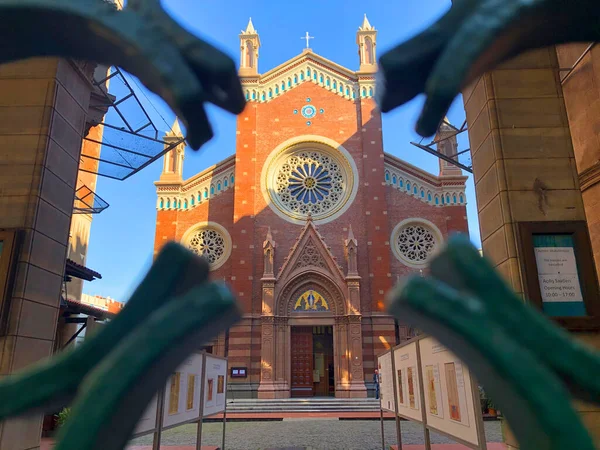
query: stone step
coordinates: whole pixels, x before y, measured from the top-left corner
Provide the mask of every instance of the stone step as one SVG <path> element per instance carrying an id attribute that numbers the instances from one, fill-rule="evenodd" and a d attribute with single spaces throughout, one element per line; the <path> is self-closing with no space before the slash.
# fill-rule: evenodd
<path id="1" fill-rule="evenodd" d="M 370 412 L 379 410 L 379 401 L 374 399 L 343 399 L 329 398 L 307 399 L 249 399 L 229 400 L 227 406 L 229 412 L 303 412 L 332 412 L 353 411 Z"/>

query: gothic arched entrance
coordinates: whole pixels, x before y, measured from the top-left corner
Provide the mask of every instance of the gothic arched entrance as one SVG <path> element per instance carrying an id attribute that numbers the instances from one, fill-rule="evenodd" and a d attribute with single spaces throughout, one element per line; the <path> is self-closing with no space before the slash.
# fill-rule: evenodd
<path id="1" fill-rule="evenodd" d="M 360 278 L 356 272 L 356 242 L 352 236 L 347 241 L 348 273 L 344 274 L 309 219 L 276 277 L 273 262 L 275 244 L 269 232 L 263 246 L 264 254 L 264 274 L 262 279 L 261 352 L 261 378 L 258 394 L 259 398 L 287 398 L 293 396 L 367 397 L 364 383 L 360 302 Z"/>

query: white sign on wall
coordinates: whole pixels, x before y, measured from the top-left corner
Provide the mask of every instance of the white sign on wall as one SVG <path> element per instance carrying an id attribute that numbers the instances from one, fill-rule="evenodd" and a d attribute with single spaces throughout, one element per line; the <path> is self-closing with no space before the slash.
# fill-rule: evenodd
<path id="1" fill-rule="evenodd" d="M 542 301 L 547 302 L 583 302 L 583 297 L 580 285 L 574 250 L 572 247 L 535 247 L 535 254 Z"/>

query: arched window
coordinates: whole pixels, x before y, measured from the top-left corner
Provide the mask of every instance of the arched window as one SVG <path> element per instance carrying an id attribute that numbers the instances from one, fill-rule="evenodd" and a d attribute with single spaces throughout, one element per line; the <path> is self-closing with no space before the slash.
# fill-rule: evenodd
<path id="1" fill-rule="evenodd" d="M 450 204 L 450 197 L 448 193 L 446 196 L 446 203 Z"/>
<path id="2" fill-rule="evenodd" d="M 275 94 L 278 94 L 279 92 L 279 87 L 277 86 L 275 86 Z"/>
<path id="3" fill-rule="evenodd" d="M 252 93 L 252 99 L 255 100 L 256 98 L 256 93 L 254 90 Z"/>
<path id="4" fill-rule="evenodd" d="M 224 182 L 224 186 L 225 188 L 228 187 L 228 181 L 225 177 L 223 184 Z"/>
<path id="5" fill-rule="evenodd" d="M 298 83 L 298 79 L 297 76 L 294 76 L 294 80 L 293 78 L 294 84 L 296 84 Z"/>
<path id="6" fill-rule="evenodd" d="M 205 199 L 208 198 L 208 190 L 206 187 L 204 190 L 204 194 L 203 194 Z"/>
<path id="7" fill-rule="evenodd" d="M 302 71 L 300 74 L 300 80 L 304 80 L 304 74 Z"/>
<path id="8" fill-rule="evenodd" d="M 178 204 L 178 208 L 181 209 L 181 200 L 179 200 Z"/>
<path id="9" fill-rule="evenodd" d="M 171 207 L 171 203 L 169 199 L 168 201 L 167 199 L 166 206 L 167 209 Z"/>
<path id="10" fill-rule="evenodd" d="M 253 68 L 254 66 L 254 50 L 252 42 L 248 40 L 247 42 L 246 40 L 246 53 L 245 57 L 246 67 Z"/>
<path id="11" fill-rule="evenodd" d="M 333 89 L 337 89 L 337 84 L 335 80 L 334 79 L 332 86 Z"/>
<path id="12" fill-rule="evenodd" d="M 191 200 L 191 205 L 192 207 L 195 203 L 195 199 L 192 195 Z"/>
<path id="13" fill-rule="evenodd" d="M 313 79 L 316 80 L 317 78 L 317 72 L 313 72 Z"/>
<path id="14" fill-rule="evenodd" d="M 186 199 L 184 202 L 184 209 L 187 209 L 188 207 L 188 203 Z"/>
<path id="15" fill-rule="evenodd" d="M 396 175 L 393 175 L 392 178 L 392 183 L 395 184 L 397 183 L 397 179 Z"/>
<path id="16" fill-rule="evenodd" d="M 366 90 L 364 87 L 362 90 L 362 97 L 366 97 Z"/>
<path id="17" fill-rule="evenodd" d="M 373 47 L 373 43 L 370 37 L 366 37 L 365 40 L 364 52 L 365 60 L 365 64 L 373 64 L 374 62 Z"/>
<path id="18" fill-rule="evenodd" d="M 406 190 L 410 192 L 411 186 L 410 182 L 407 182 L 406 186 Z"/>
<path id="19" fill-rule="evenodd" d="M 390 180 L 390 176 L 388 172 L 386 172 L 385 175 L 385 180 L 388 181 Z"/>
<path id="20" fill-rule="evenodd" d="M 429 200 L 427 201 L 431 201 L 432 199 L 431 193 L 428 193 L 427 199 Z"/>
<path id="21" fill-rule="evenodd" d="M 246 100 L 249 100 L 250 96 L 250 95 L 249 91 L 246 91 Z"/>
<path id="22" fill-rule="evenodd" d="M 310 77 L 311 73 L 311 69 L 309 68 L 307 68 L 307 76 Z"/>
<path id="23" fill-rule="evenodd" d="M 399 186 L 399 187 L 403 187 L 403 180 L 401 179 L 399 179 L 399 184 L 398 182 Z"/>
<path id="24" fill-rule="evenodd" d="M 234 182 L 234 175 L 231 175 L 230 180 L 231 184 L 235 183 Z"/>
<path id="25" fill-rule="evenodd" d="M 464 198 L 462 194 L 460 194 L 459 199 L 460 203 L 464 203 Z"/>
<path id="26" fill-rule="evenodd" d="M 285 89 L 285 82 L 282 81 L 282 83 L 281 88 L 283 92 Z"/>
<path id="27" fill-rule="evenodd" d="M 321 74 L 319 78 L 319 82 L 322 83 L 323 83 L 323 75 Z"/>
<path id="28" fill-rule="evenodd" d="M 372 97 L 373 95 L 373 89 L 371 88 L 369 88 L 369 96 Z"/>
<path id="29" fill-rule="evenodd" d="M 418 189 L 417 191 L 417 186 L 413 186 L 413 192 L 416 196 Z"/>
<path id="30" fill-rule="evenodd" d="M 164 207 L 164 201 L 162 198 L 160 201 L 160 209 L 163 209 Z"/>
<path id="31" fill-rule="evenodd" d="M 211 196 L 215 194 L 215 189 L 214 185 L 211 185 L 210 190 L 210 192 Z"/>
<path id="32" fill-rule="evenodd" d="M 425 196 L 424 190 L 422 188 L 420 192 L 421 198 L 424 198 Z"/>
<path id="33" fill-rule="evenodd" d="M 291 80 L 289 79 L 288 78 L 287 87 L 291 87 Z"/>
<path id="34" fill-rule="evenodd" d="M 455 204 L 457 203 L 457 199 L 456 195 L 453 195 L 453 203 Z"/>
<path id="35" fill-rule="evenodd" d="M 339 86 L 339 92 L 342 93 L 343 93 L 343 86 L 341 83 Z"/>
<path id="36" fill-rule="evenodd" d="M 220 181 L 217 185 L 217 191 L 221 191 L 221 184 Z"/>
<path id="37" fill-rule="evenodd" d="M 268 97 L 271 98 L 272 98 L 272 93 L 273 95 L 272 89 L 269 89 L 268 93 Z"/>
<path id="38" fill-rule="evenodd" d="M 435 204 L 438 205 L 439 205 L 439 198 L 437 195 L 435 198 Z"/>
<path id="39" fill-rule="evenodd" d="M 265 101 L 265 96 L 264 91 L 261 96 L 261 100 L 264 101 Z"/>

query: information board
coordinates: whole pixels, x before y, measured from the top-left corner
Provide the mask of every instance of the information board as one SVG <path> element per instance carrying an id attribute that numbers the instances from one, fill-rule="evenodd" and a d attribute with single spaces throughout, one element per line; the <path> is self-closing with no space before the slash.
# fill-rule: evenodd
<path id="1" fill-rule="evenodd" d="M 388 351 L 378 357 L 378 362 L 379 382 L 380 388 L 381 408 L 388 411 L 395 412 L 394 386 L 393 385 L 394 379 L 392 361 L 392 352 Z"/>
<path id="2" fill-rule="evenodd" d="M 422 400 L 420 391 L 417 352 L 417 345 L 415 341 L 407 345 L 393 349 L 394 364 L 397 399 L 398 414 L 402 417 L 410 419 L 415 421 L 422 422 Z"/>
<path id="3" fill-rule="evenodd" d="M 470 373 L 460 360 L 444 346 L 431 337 L 426 337 L 418 341 L 421 360 L 421 371 L 423 378 L 424 393 L 423 394 L 427 425 L 430 429 L 442 432 L 457 439 L 476 446 L 480 445 L 478 435 L 478 427 L 476 414 L 482 413 L 474 407 L 480 408 L 479 403 L 475 405 Z"/>
<path id="4" fill-rule="evenodd" d="M 201 379 L 203 360 L 203 354 L 193 354 L 182 364 L 177 369 L 170 377 L 165 388 L 164 399 L 163 422 L 163 428 L 170 427 L 198 419 L 200 415 L 200 395 Z"/>
<path id="5" fill-rule="evenodd" d="M 158 402 L 158 398 L 156 395 L 151 401 L 139 420 L 133 433 L 134 437 L 146 434 L 154 431 L 156 427 L 157 411 Z"/>
<path id="6" fill-rule="evenodd" d="M 206 367 L 204 395 L 205 399 L 203 414 L 204 418 L 224 411 L 226 402 L 226 392 L 227 360 L 222 358 L 216 357 L 212 355 L 206 355 Z"/>

